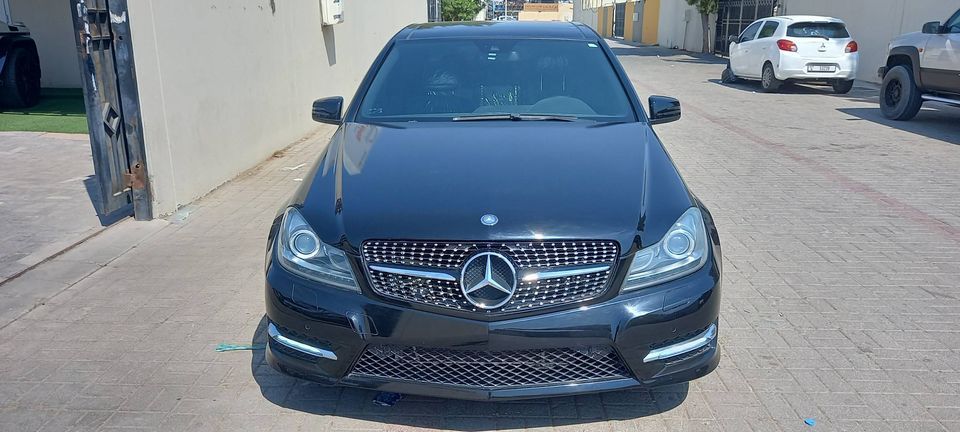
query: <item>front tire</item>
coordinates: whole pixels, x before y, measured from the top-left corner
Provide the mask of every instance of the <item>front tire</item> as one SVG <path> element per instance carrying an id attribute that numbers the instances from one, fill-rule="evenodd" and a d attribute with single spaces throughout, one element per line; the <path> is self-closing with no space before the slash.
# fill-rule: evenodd
<path id="1" fill-rule="evenodd" d="M 12 48 L 8 54 L 7 61 L 2 71 L 0 90 L 0 105 L 15 108 L 26 108 L 36 105 L 40 98 L 40 80 L 41 76 L 39 59 L 32 50 L 22 47 Z"/>
<path id="2" fill-rule="evenodd" d="M 900 121 L 905 121 L 914 118 L 920 110 L 923 102 L 921 92 L 915 82 L 912 71 L 905 66 L 901 65 L 890 69 L 884 77 L 880 95 L 880 106 L 882 114 L 889 119 Z"/>
<path id="3" fill-rule="evenodd" d="M 721 78 L 721 82 L 727 84 L 732 84 L 738 82 L 738 77 L 734 73 L 731 68 L 729 63 L 727 67 L 722 73 Z"/>
<path id="4" fill-rule="evenodd" d="M 831 83 L 835 94 L 845 94 L 849 93 L 852 89 L 854 85 L 855 80 L 836 80 Z"/>
<path id="5" fill-rule="evenodd" d="M 763 68 L 760 88 L 763 93 L 772 93 L 778 91 L 784 82 L 778 79 L 777 80 L 773 67 L 771 63 L 766 63 Z"/>

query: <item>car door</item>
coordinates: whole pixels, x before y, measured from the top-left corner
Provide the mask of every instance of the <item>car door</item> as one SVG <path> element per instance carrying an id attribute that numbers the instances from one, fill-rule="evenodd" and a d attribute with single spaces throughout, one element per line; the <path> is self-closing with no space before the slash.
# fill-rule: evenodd
<path id="1" fill-rule="evenodd" d="M 766 60 L 770 58 L 771 54 L 770 49 L 776 49 L 776 41 L 774 37 L 777 33 L 780 23 L 775 20 L 769 20 L 764 22 L 755 40 L 750 43 L 750 53 L 748 62 L 751 75 L 762 75 L 762 67 Z"/>
<path id="2" fill-rule="evenodd" d="M 924 87 L 933 90 L 960 94 L 960 11 L 958 11 L 944 26 L 941 34 L 928 35 L 928 41 L 921 58 L 921 77 Z"/>
<path id="3" fill-rule="evenodd" d="M 750 74 L 749 59 L 751 53 L 750 44 L 755 38 L 763 22 L 762 20 L 753 23 L 743 31 L 735 43 L 731 43 L 730 50 L 730 64 L 734 74 L 742 76 L 757 76 L 757 73 Z"/>

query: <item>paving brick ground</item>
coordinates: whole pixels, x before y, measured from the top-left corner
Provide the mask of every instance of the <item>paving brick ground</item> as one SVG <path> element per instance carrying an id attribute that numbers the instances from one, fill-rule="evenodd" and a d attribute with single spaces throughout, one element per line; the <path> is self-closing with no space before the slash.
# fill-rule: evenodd
<path id="1" fill-rule="evenodd" d="M 87 185 L 92 185 L 94 171 L 88 138 L 83 135 L 25 132 L 0 132 L 0 282 L 38 263 L 69 246 L 101 230 L 101 224 L 88 193 Z"/>
<path id="2" fill-rule="evenodd" d="M 262 252 L 267 224 L 307 168 L 286 169 L 314 161 L 329 130 L 299 144 L 165 221 L 121 223 L 76 249 L 1 287 L 0 291 L 36 291 L 34 303 L 9 306 L 9 314 L 0 316 L 0 430 L 101 430 L 129 428 L 168 430 L 399 430 L 426 428 L 473 430 L 532 427 L 549 430 L 960 431 L 960 171 L 960 110 L 941 108 L 923 113 L 915 122 L 893 125 L 878 116 L 875 90 L 859 88 L 849 96 L 836 96 L 816 87 L 796 87 L 776 95 L 755 94 L 753 85 L 724 86 L 715 82 L 724 65 L 674 52 L 618 46 L 617 50 L 640 93 L 676 95 L 684 102 L 684 120 L 657 128 L 692 189 L 712 209 L 722 233 L 725 277 L 720 339 L 724 356 L 717 372 L 685 386 L 511 403 L 479 403 L 408 397 L 391 409 L 371 405 L 372 392 L 322 387 L 276 374 L 263 363 L 262 352 L 215 353 L 218 342 L 263 343 Z M 803 424 L 805 417 L 817 420 L 814 428 Z"/>

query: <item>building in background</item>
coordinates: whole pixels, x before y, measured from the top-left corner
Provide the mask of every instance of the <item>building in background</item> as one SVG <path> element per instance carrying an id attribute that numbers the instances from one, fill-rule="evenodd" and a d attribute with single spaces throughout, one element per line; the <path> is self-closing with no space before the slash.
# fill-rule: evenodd
<path id="1" fill-rule="evenodd" d="M 485 0 L 487 4 L 486 13 L 486 17 L 491 20 L 506 19 L 503 17 L 507 17 L 517 19 L 520 11 L 522 11 L 525 3 L 527 3 L 523 0 Z"/>
<path id="2" fill-rule="evenodd" d="M 661 4 L 661 0 L 574 0 L 573 5 L 574 20 L 591 26 L 600 34 L 605 37 L 616 38 L 631 42 L 647 44 L 656 44 L 660 23 L 659 19 Z"/>
<path id="3" fill-rule="evenodd" d="M 429 22 L 437 22 L 442 21 L 440 4 L 441 0 L 427 0 L 427 17 Z"/>
<path id="4" fill-rule="evenodd" d="M 133 213 L 139 220 L 168 215 L 270 157 L 275 152 L 317 130 L 310 114 L 313 100 L 327 96 L 343 96 L 349 101 L 363 76 L 386 42 L 405 25 L 427 21 L 428 4 L 421 0 L 317 0 L 311 1 L 209 0 L 9 0 L 13 15 L 27 22 L 40 48 L 45 86 L 84 87 L 93 155 L 103 202 L 96 204 L 102 214 Z"/>
<path id="5" fill-rule="evenodd" d="M 523 9 L 518 13 L 518 20 L 523 21 L 573 21 L 573 4 L 569 2 L 547 2 L 537 3 L 529 2 L 523 5 Z"/>
<path id="6" fill-rule="evenodd" d="M 960 0 L 719 0 L 719 12 L 710 16 L 709 23 L 710 46 L 717 55 L 727 55 L 729 35 L 738 35 L 754 20 L 777 15 L 814 15 L 835 17 L 844 20 L 860 47 L 860 64 L 858 80 L 878 82 L 877 70 L 884 62 L 889 41 L 897 35 L 921 30 L 923 23 L 931 21 L 944 21 L 960 7 Z M 637 1 L 615 0 L 574 0 L 574 20 L 588 24 L 605 37 L 615 38 L 696 52 L 700 52 L 702 47 L 702 34 L 699 12 L 684 0 L 653 0 Z"/>

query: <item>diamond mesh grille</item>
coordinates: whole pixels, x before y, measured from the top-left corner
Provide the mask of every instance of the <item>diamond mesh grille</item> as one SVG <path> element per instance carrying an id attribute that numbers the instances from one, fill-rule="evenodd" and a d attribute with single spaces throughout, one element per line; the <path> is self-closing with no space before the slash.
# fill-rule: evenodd
<path id="1" fill-rule="evenodd" d="M 616 242 L 608 241 L 527 242 L 480 243 L 466 242 L 425 242 L 403 241 L 368 241 L 363 244 L 363 254 L 365 259 L 370 262 L 418 267 L 455 268 L 464 263 L 467 257 L 480 249 L 498 251 L 511 258 L 519 267 L 542 268 L 565 266 L 587 265 L 613 262 L 619 252 Z"/>
<path id="2" fill-rule="evenodd" d="M 629 377 L 629 373 L 617 353 L 611 347 L 601 346 L 581 348 L 562 348 L 535 350 L 493 351 L 467 351 L 382 345 L 369 347 L 363 354 L 351 374 L 397 380 L 485 388 L 498 388 L 558 384 L 597 380 L 608 380 Z"/>
<path id="3" fill-rule="evenodd" d="M 569 266 L 608 265 L 612 268 L 619 253 L 617 242 L 608 241 L 471 243 L 467 242 L 431 242 L 367 241 L 361 249 L 367 264 L 382 264 L 431 269 L 447 269 L 458 275 L 462 265 L 478 251 L 497 251 L 511 259 L 517 265 L 518 279 L 528 269 L 546 269 Z M 598 297 L 605 292 L 611 270 L 575 276 L 519 282 L 513 298 L 500 308 L 492 310 L 479 309 L 466 299 L 461 291 L 460 281 L 448 281 L 401 275 L 367 268 L 373 290 L 383 296 L 445 308 L 488 314 L 517 312 L 573 303 Z"/>

